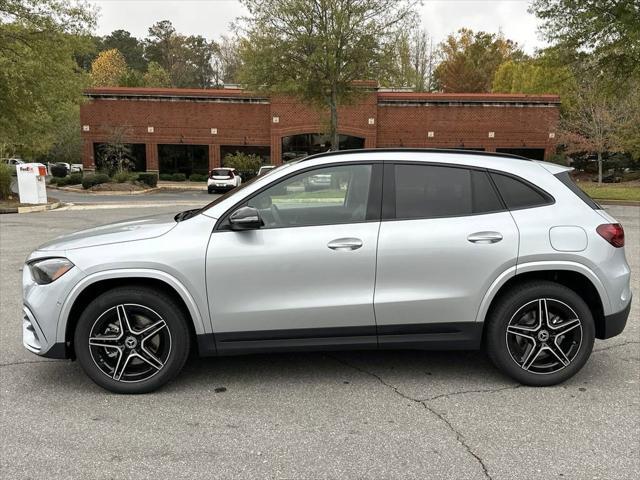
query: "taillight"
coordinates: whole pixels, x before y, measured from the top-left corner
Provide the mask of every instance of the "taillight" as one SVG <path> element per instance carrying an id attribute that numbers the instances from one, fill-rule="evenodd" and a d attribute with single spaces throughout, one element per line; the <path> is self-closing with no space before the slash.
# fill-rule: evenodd
<path id="1" fill-rule="evenodd" d="M 617 224 L 602 224 L 597 227 L 597 233 L 607 241 L 613 246 L 617 248 L 624 247 L 625 241 L 624 234 L 624 230 L 621 225 L 616 223 Z"/>

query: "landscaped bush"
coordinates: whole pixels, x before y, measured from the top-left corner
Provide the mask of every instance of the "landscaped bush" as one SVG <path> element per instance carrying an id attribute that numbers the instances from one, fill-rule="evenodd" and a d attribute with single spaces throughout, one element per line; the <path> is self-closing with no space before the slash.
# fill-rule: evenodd
<path id="1" fill-rule="evenodd" d="M 159 175 L 159 179 L 162 181 L 171 181 L 172 179 L 172 174 L 168 174 L 164 173 Z"/>
<path id="2" fill-rule="evenodd" d="M 101 173 L 91 175 L 86 175 L 82 181 L 82 185 L 84 189 L 88 189 L 96 185 L 107 183 L 111 181 L 110 177 L 108 175 Z"/>
<path id="3" fill-rule="evenodd" d="M 139 174 L 138 175 L 137 180 L 141 183 L 153 188 L 157 186 L 158 178 L 158 176 L 154 173 L 141 173 Z"/>
<path id="4" fill-rule="evenodd" d="M 49 169 L 52 176 L 57 177 L 66 177 L 69 172 L 65 165 L 52 164 Z"/>
<path id="5" fill-rule="evenodd" d="M 125 183 L 133 180 L 135 177 L 133 174 L 127 171 L 122 170 L 115 173 L 112 177 L 113 181 L 117 183 Z"/>
<path id="6" fill-rule="evenodd" d="M 49 181 L 49 184 L 52 185 L 57 185 L 60 179 L 61 178 L 56 177 L 52 177 Z"/>
<path id="7" fill-rule="evenodd" d="M 189 176 L 189 180 L 192 182 L 206 182 L 208 178 L 206 175 L 200 174 L 192 174 Z"/>
<path id="8" fill-rule="evenodd" d="M 77 185 L 82 183 L 83 177 L 82 173 L 74 173 L 72 174 L 66 178 L 66 184 L 69 185 Z"/>
<path id="9" fill-rule="evenodd" d="M 240 175 L 243 181 L 246 181 L 256 176 L 259 169 L 262 164 L 261 158 L 257 155 L 253 154 L 247 154 L 236 151 L 236 154 L 228 154 L 224 157 L 223 164 L 224 167 L 235 168 Z"/>
<path id="10" fill-rule="evenodd" d="M 634 172 L 623 173 L 623 181 L 629 181 L 640 180 L 640 171 L 636 171 Z"/>
<path id="11" fill-rule="evenodd" d="M 8 199 L 11 194 L 11 190 L 12 170 L 15 170 L 15 167 L 11 167 L 5 164 L 0 164 L 0 200 L 4 200 Z"/>
<path id="12" fill-rule="evenodd" d="M 175 173 L 171 175 L 171 180 L 177 182 L 181 182 L 186 181 L 186 174 L 182 173 Z"/>

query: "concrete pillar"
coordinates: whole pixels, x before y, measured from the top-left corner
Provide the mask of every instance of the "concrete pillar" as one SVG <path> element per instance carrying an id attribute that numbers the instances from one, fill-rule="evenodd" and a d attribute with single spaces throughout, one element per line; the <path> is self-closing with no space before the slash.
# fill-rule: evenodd
<path id="1" fill-rule="evenodd" d="M 159 173 L 158 150 L 158 145 L 155 143 L 145 143 L 146 167 L 146 171 L 152 173 Z"/>

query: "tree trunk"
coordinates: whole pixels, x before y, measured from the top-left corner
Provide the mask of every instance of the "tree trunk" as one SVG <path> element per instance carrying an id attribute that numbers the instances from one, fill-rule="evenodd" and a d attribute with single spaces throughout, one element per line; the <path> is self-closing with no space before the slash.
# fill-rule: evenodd
<path id="1" fill-rule="evenodd" d="M 330 101 L 330 135 L 331 149 L 336 151 L 339 150 L 339 137 L 338 128 L 337 93 L 334 87 L 331 92 Z"/>
<path id="2" fill-rule="evenodd" d="M 602 153 L 600 152 L 599 151 L 597 155 L 598 169 L 598 183 L 601 184 L 602 184 L 602 159 Z"/>

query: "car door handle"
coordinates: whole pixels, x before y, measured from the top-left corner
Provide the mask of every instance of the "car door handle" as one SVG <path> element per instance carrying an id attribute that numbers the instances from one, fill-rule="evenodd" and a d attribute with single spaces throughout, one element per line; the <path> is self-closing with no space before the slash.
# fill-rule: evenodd
<path id="1" fill-rule="evenodd" d="M 477 232 L 469 235 L 467 238 L 468 241 L 473 243 L 486 244 L 496 243 L 502 240 L 503 236 L 498 232 L 486 231 L 481 232 Z"/>
<path id="2" fill-rule="evenodd" d="M 340 251 L 353 250 L 360 249 L 363 245 L 362 240 L 357 238 L 340 238 L 330 241 L 327 246 L 331 249 Z"/>

